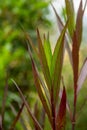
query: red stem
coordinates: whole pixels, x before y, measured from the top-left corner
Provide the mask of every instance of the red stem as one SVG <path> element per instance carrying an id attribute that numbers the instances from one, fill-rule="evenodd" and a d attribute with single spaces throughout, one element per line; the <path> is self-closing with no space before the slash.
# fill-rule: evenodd
<path id="1" fill-rule="evenodd" d="M 51 89 L 51 105 L 52 117 L 52 130 L 56 130 L 55 123 L 55 111 L 54 98 L 53 93 L 53 89 Z"/>
<path id="2" fill-rule="evenodd" d="M 76 89 L 74 91 L 74 107 L 72 120 L 72 130 L 75 130 L 76 120 L 76 110 L 77 98 Z M 77 85 L 75 85 L 75 89 L 76 87 L 77 89 Z"/>

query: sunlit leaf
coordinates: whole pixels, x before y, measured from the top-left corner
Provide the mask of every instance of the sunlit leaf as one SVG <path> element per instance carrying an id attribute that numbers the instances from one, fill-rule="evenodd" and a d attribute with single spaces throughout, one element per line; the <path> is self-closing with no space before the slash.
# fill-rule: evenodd
<path id="1" fill-rule="evenodd" d="M 58 113 L 56 119 L 56 129 L 59 130 L 65 130 L 66 118 L 66 92 L 64 87 L 63 90 L 63 91 L 60 104 Z"/>
<path id="2" fill-rule="evenodd" d="M 51 123 L 51 112 L 49 106 L 48 107 L 46 96 L 44 92 L 41 87 L 40 82 L 39 80 L 37 71 L 34 63 L 32 59 L 32 66 L 34 78 L 35 85 L 40 99 L 42 103 L 46 113 L 47 113 L 48 117 Z"/>
<path id="3" fill-rule="evenodd" d="M 52 55 L 51 47 L 49 39 L 49 33 L 47 39 L 44 37 L 44 46 L 43 44 L 44 48 L 44 49 L 46 57 L 48 63 L 49 71 L 51 68 Z"/>
<path id="4" fill-rule="evenodd" d="M 52 59 L 51 72 L 52 82 L 52 86 L 54 90 L 54 94 L 53 94 L 55 98 L 54 98 L 56 103 L 57 99 L 58 99 L 58 95 L 60 87 L 61 72 L 62 70 L 63 58 L 64 44 L 64 38 L 68 23 L 68 20 L 67 22 L 59 37 L 56 45 L 54 51 Z"/>
<path id="5" fill-rule="evenodd" d="M 46 57 L 43 45 L 42 46 L 42 41 L 40 37 L 39 30 L 37 29 L 38 43 L 39 52 L 40 60 L 42 66 L 42 70 L 44 75 L 45 80 L 47 84 L 47 86 L 50 92 L 51 84 L 51 80 L 50 73 L 47 60 Z"/>
<path id="6" fill-rule="evenodd" d="M 77 91 L 77 95 L 80 90 L 87 76 L 87 59 L 86 59 L 83 65 L 80 73 L 79 76 L 77 84 L 78 86 Z"/>
<path id="7" fill-rule="evenodd" d="M 66 8 L 67 18 L 69 18 L 69 21 L 68 28 L 71 38 L 73 35 L 73 34 L 75 26 L 74 16 L 75 14 L 74 10 L 73 1 L 71 0 L 65 0 Z"/>

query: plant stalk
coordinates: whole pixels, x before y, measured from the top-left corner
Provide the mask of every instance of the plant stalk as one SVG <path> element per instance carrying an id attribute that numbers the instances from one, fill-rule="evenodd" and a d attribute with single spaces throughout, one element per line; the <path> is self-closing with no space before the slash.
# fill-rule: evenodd
<path id="1" fill-rule="evenodd" d="M 75 130 L 75 125 L 76 125 L 76 104 L 77 104 L 77 94 L 76 94 L 76 89 L 74 90 L 74 110 L 73 110 L 73 117 L 72 117 L 72 130 Z M 76 85 L 77 86 L 77 85 Z M 76 88 L 77 88 L 77 87 Z"/>
<path id="2" fill-rule="evenodd" d="M 53 87 L 51 90 L 51 105 L 52 117 L 52 130 L 56 130 L 55 123 L 55 109 L 54 100 L 53 91 Z"/>

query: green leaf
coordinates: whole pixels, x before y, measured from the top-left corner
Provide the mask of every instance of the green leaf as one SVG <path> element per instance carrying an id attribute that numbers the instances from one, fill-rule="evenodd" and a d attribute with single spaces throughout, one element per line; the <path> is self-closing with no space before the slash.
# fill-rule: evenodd
<path id="1" fill-rule="evenodd" d="M 52 55 L 51 47 L 49 39 L 49 33 L 47 39 L 44 37 L 44 46 L 43 44 L 44 48 L 44 49 L 47 61 L 49 69 L 50 71 L 51 67 Z"/>
<path id="2" fill-rule="evenodd" d="M 60 104 L 58 114 L 57 112 L 56 123 L 56 129 L 59 130 L 65 130 L 66 120 L 66 92 L 64 87 L 63 90 L 63 91 Z"/>
<path id="3" fill-rule="evenodd" d="M 32 62 L 32 66 L 34 78 L 34 80 L 38 94 L 41 101 L 45 110 L 45 111 L 47 114 L 50 121 L 51 123 L 51 111 L 49 107 L 51 106 L 48 106 L 46 96 L 43 89 L 41 88 L 40 81 L 39 80 L 37 71 L 34 63 L 32 59 L 31 58 Z"/>
<path id="4" fill-rule="evenodd" d="M 56 16 L 59 29 L 60 33 L 61 33 L 61 32 L 64 27 L 63 22 L 62 23 L 61 19 L 58 14 L 53 5 L 52 6 Z M 68 54 L 70 61 L 70 62 L 73 67 L 72 60 L 72 55 L 70 47 L 68 43 L 68 40 L 66 36 L 65 37 L 65 47 L 68 53 Z"/>
<path id="5" fill-rule="evenodd" d="M 67 21 L 67 22 L 59 37 L 56 45 L 54 51 L 52 59 L 51 72 L 52 82 L 52 86 L 54 90 L 54 95 L 55 99 L 54 97 L 55 101 L 56 102 L 58 98 L 58 95 L 60 87 L 61 72 L 62 70 L 63 58 L 64 44 L 64 38 L 65 34 L 68 24 L 69 21 Z"/>
<path id="6" fill-rule="evenodd" d="M 51 80 L 50 73 L 47 60 L 46 57 L 43 45 L 42 46 L 42 41 L 40 37 L 39 30 L 37 29 L 38 43 L 39 52 L 39 56 L 42 67 L 42 69 L 46 83 L 50 93 L 51 84 Z"/>
<path id="7" fill-rule="evenodd" d="M 69 22 L 68 27 L 69 33 L 72 38 L 73 34 L 75 26 L 75 21 L 74 17 L 75 15 L 73 3 L 73 0 L 65 0 L 66 8 L 67 18 L 69 18 Z"/>

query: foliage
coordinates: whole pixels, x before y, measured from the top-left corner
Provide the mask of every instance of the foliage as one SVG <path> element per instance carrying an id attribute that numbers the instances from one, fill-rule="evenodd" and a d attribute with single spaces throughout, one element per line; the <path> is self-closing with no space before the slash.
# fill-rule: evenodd
<path id="1" fill-rule="evenodd" d="M 42 116 L 41 121 L 39 120 L 37 111 L 39 110 L 36 103 L 34 108 L 34 112 L 32 112 L 28 103 L 23 93 L 14 80 L 12 80 L 18 90 L 19 93 L 21 97 L 23 103 L 12 125 L 10 130 L 15 127 L 16 123 L 17 123 L 24 106 L 25 106 L 32 120 L 32 123 L 30 119 L 29 124 L 25 125 L 27 130 L 28 129 L 32 129 L 41 130 L 45 129 L 46 125 L 45 119 L 46 119 L 48 120 L 49 124 L 49 128 L 53 130 L 65 130 L 67 121 L 66 117 L 68 112 L 71 124 L 71 129 L 74 130 L 77 128 L 77 103 L 79 95 L 79 91 L 80 91 L 87 76 L 87 57 L 85 60 L 80 70 L 79 65 L 80 65 L 79 60 L 79 56 L 80 48 L 82 41 L 82 29 L 83 29 L 82 25 L 83 17 L 87 1 L 85 3 L 84 9 L 82 5 L 82 0 L 80 2 L 80 3 L 77 14 L 76 20 L 75 21 L 74 17 L 75 16 L 71 17 L 71 13 L 69 16 L 69 11 L 70 13 L 74 12 L 73 1 L 65 0 L 66 6 L 66 12 L 67 20 L 65 24 L 66 25 L 64 25 L 56 11 L 52 4 L 52 6 L 56 15 L 59 27 L 60 33 L 60 35 L 58 39 L 53 52 L 52 52 L 49 38 L 49 34 L 48 36 L 44 36 L 42 41 L 39 30 L 37 29 L 38 49 L 39 50 L 36 49 L 31 40 L 30 36 L 25 32 L 24 33 L 28 48 L 28 50 L 30 57 L 32 65 L 32 69 L 34 80 L 35 86 L 40 100 L 44 109 Z M 73 90 L 72 88 L 73 94 L 73 107 L 71 107 L 71 105 L 68 101 L 68 95 L 66 87 L 64 82 L 62 70 L 63 68 L 63 64 L 65 52 L 65 48 L 67 50 L 71 65 L 73 74 L 73 80 L 72 78 L 73 84 Z M 38 66 L 34 59 L 33 55 L 31 51 L 31 47 L 36 54 L 39 61 L 40 62 L 41 72 L 39 71 Z M 70 46 L 69 41 L 70 43 L 71 41 L 71 49 Z M 45 118 L 45 112 L 47 117 Z M 70 25 L 73 23 L 72 27 Z M 33 121 L 33 126 L 32 124 Z"/>
<path id="2" fill-rule="evenodd" d="M 0 67 L 0 73 L 1 71 L 2 75 L 0 75 L 0 81 L 2 81 L 1 85 L 2 89 L 5 84 L 4 81 L 6 77 L 7 70 L 8 72 L 10 77 L 15 77 L 15 81 L 16 79 L 20 84 L 21 88 L 23 86 L 28 86 L 29 82 L 31 81 L 27 80 L 32 78 L 28 76 L 29 71 L 31 74 L 31 67 L 27 64 L 28 60 L 28 55 L 26 51 L 26 47 L 24 43 L 24 39 L 21 27 L 22 26 L 32 35 L 34 42 L 36 38 L 35 32 L 35 28 L 43 24 L 45 28 L 46 27 L 50 27 L 51 23 L 48 19 L 46 15 L 47 14 L 48 16 L 49 12 L 48 6 L 50 1 L 44 2 L 44 0 L 29 0 L 31 1 L 23 0 L 18 0 L 20 1 L 14 0 L 16 1 L 10 0 L 1 0 L 0 3 L 0 49 L 0 62 L 1 66 Z M 22 84 L 21 81 L 24 80 L 24 81 Z M 29 70 L 27 74 L 28 67 L 29 69 Z M 26 56 L 26 61 L 24 60 L 25 58 Z M 33 85 L 30 82 L 31 86 Z M 25 76 L 26 74 L 26 78 L 24 78 Z M 17 78 L 20 77 L 20 79 Z"/>
<path id="3" fill-rule="evenodd" d="M 38 26 L 43 26 L 44 24 L 44 28 L 47 27 L 49 28 L 51 25 L 51 23 L 47 17 L 47 16 L 49 13 L 48 4 L 49 6 L 49 1 L 39 0 L 14 0 L 0 0 L 0 114 L 2 110 L 1 109 L 2 104 L 3 96 L 4 95 L 3 90 L 5 87 L 7 77 L 13 78 L 19 83 L 21 88 L 24 92 L 25 93 L 29 92 L 30 90 L 34 90 L 34 84 L 32 79 L 31 68 L 30 60 L 28 54 L 26 50 L 26 46 L 24 43 L 24 36 L 22 30 L 22 26 L 31 34 L 35 44 L 36 44 L 36 39 L 35 28 Z M 10 87 L 10 88 L 8 92 L 8 95 L 10 95 L 7 99 L 6 105 L 5 122 L 6 125 L 3 125 L 7 128 L 5 128 L 6 130 L 9 126 L 9 122 L 10 123 L 14 116 L 13 115 L 10 119 L 10 115 L 12 115 L 10 103 L 17 105 L 17 101 L 19 98 L 13 102 L 13 97 L 16 97 L 16 93 L 13 93 L 17 90 L 13 87 L 13 85 L 8 79 L 8 83 Z M 18 106 L 16 109 L 17 112 L 18 108 Z"/>

